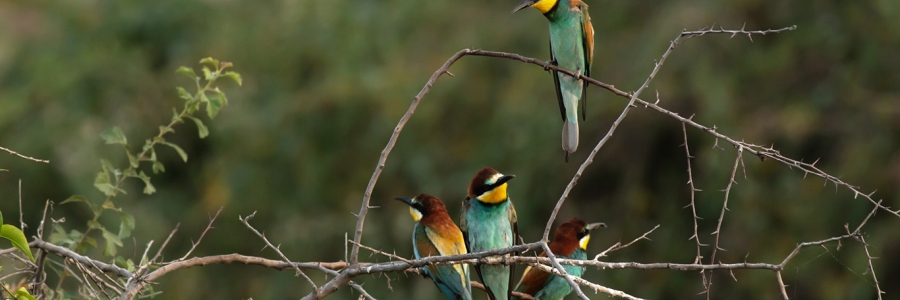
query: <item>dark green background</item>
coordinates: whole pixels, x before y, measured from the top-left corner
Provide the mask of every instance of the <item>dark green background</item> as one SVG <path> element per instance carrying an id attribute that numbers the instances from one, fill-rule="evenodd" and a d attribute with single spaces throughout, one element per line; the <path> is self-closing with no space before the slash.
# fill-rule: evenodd
<path id="1" fill-rule="evenodd" d="M 352 233 L 364 188 L 393 127 L 432 72 L 457 50 L 469 48 L 514 52 L 547 60 L 547 21 L 535 10 L 509 14 L 517 1 L 309 0 L 280 1 L 184 0 L 132 1 L 35 1 L 0 1 L 0 145 L 52 162 L 44 165 L 0 154 L 0 201 L 7 223 L 17 223 L 17 181 L 22 180 L 27 236 L 32 236 L 46 198 L 58 203 L 74 194 L 103 197 L 92 185 L 101 158 L 128 165 L 119 147 L 104 145 L 98 134 L 112 126 L 122 126 L 134 148 L 170 118 L 171 106 L 180 105 L 174 86 L 192 84 L 174 70 L 209 56 L 232 62 L 245 79 L 243 87 L 223 82 L 231 103 L 209 124 L 211 136 L 200 140 L 193 124 L 179 125 L 171 138 L 191 156 L 184 164 L 173 151 L 159 149 L 167 171 L 152 178 L 159 193 L 144 196 L 138 179 L 129 181 L 117 203 L 136 216 L 137 229 L 120 254 L 137 258 L 149 239 L 159 245 L 178 222 L 182 225 L 165 252 L 166 260 L 181 257 L 207 224 L 207 215 L 226 207 L 195 255 L 236 253 L 277 257 L 236 218 L 258 211 L 253 223 L 295 261 L 333 261 L 343 259 L 344 233 Z M 797 31 L 754 37 L 715 35 L 690 39 L 672 54 L 643 97 L 652 100 L 658 90 L 661 105 L 737 139 L 775 147 L 788 157 L 818 162 L 820 168 L 900 208 L 900 105 L 900 2 L 893 0 L 855 1 L 588 1 L 596 33 L 593 77 L 627 91 L 637 90 L 669 43 L 681 30 L 713 25 L 729 28 L 766 29 L 797 25 Z M 526 241 L 537 241 L 551 210 L 568 181 L 627 102 L 605 90 L 591 86 L 579 151 L 565 164 L 560 146 L 560 121 L 550 76 L 539 67 L 501 59 L 466 57 L 450 69 L 456 76 L 439 80 L 403 131 L 374 192 L 363 243 L 411 258 L 410 232 L 413 224 L 406 207 L 390 198 L 426 192 L 445 199 L 454 218 L 468 181 L 480 167 L 489 166 L 518 177 L 509 184 Z M 597 253 L 617 241 L 629 241 L 659 223 L 651 238 L 608 256 L 608 261 L 692 262 L 695 256 L 689 200 L 681 124 L 651 109 L 634 108 L 585 173 L 561 211 L 559 221 L 573 217 L 606 222 L 610 227 L 595 234 L 588 252 Z M 717 261 L 778 263 L 799 243 L 845 234 L 844 223 L 854 228 L 873 207 L 865 199 L 781 164 L 747 155 L 729 200 Z M 310 285 L 290 272 L 240 265 L 217 265 L 179 271 L 158 280 L 163 299 L 295 299 L 311 291 Z M 846 240 L 838 252 L 835 244 L 803 250 L 783 273 L 791 299 L 873 299 L 875 291 L 861 244 Z M 729 145 L 718 151 L 710 134 L 688 128 L 697 193 L 701 242 L 710 244 L 736 151 Z M 698 272 L 589 269 L 586 278 L 636 296 L 655 299 L 704 298 Z M 882 289 L 892 298 L 900 296 L 900 219 L 881 212 L 864 229 Z M 716 299 L 775 299 L 779 297 L 772 271 L 736 271 L 715 273 L 712 293 Z M 355 279 L 378 299 L 436 299 L 441 296 L 431 282 L 415 276 L 392 274 Z M 81 205 L 55 206 L 54 218 L 66 217 L 65 227 L 83 230 L 91 212 Z M 333 299 L 357 299 L 357 294 L 343 287 Z M 363 261 L 388 260 L 362 249 Z M 101 221 L 115 229 L 118 217 L 109 213 Z M 326 282 L 323 273 L 309 272 L 318 283 Z"/>

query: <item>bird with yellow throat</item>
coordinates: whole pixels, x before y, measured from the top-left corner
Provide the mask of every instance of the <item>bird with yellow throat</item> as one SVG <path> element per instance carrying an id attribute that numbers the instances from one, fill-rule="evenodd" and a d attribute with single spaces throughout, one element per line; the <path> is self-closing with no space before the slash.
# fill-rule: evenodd
<path id="1" fill-rule="evenodd" d="M 443 202 L 436 197 L 425 194 L 421 194 L 413 198 L 395 197 L 395 199 L 401 201 L 410 207 L 410 213 L 416 223 L 413 230 L 412 239 L 415 259 L 432 256 L 446 256 L 463 254 L 467 253 L 462 233 L 450 217 Z M 472 300 L 469 270 L 469 266 L 465 264 L 455 264 L 453 265 L 430 265 L 422 269 L 430 277 L 448 300 Z"/>
<path id="2" fill-rule="evenodd" d="M 464 233 L 470 252 L 478 252 L 511 247 L 518 238 L 517 219 L 515 210 L 507 192 L 507 182 L 515 177 L 514 175 L 505 175 L 492 168 L 484 168 L 476 173 L 468 188 L 468 195 L 463 202 L 462 216 L 460 222 L 461 229 Z M 489 298 L 493 300 L 505 300 L 509 299 L 513 267 L 501 265 L 489 265 L 479 266 L 475 265 L 476 271 L 483 282 Z"/>

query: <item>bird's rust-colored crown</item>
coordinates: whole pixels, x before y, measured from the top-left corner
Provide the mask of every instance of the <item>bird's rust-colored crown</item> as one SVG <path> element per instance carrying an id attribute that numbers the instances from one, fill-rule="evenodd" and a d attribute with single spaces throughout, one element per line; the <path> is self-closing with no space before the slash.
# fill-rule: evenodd
<path id="1" fill-rule="evenodd" d="M 578 218 L 574 218 L 562 224 L 556 229 L 553 241 L 550 245 L 551 251 L 555 254 L 569 256 L 578 248 L 580 239 L 589 233 L 586 228 L 588 224 L 584 221 Z"/>

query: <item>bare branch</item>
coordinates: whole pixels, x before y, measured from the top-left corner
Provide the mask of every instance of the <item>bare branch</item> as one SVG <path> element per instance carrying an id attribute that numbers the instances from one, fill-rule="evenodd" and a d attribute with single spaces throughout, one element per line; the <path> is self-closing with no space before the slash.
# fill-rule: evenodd
<path id="1" fill-rule="evenodd" d="M 156 254 L 149 262 L 154 262 L 160 257 L 162 252 L 166 247 L 168 243 L 174 235 L 178 230 L 180 223 L 177 223 L 175 227 L 163 243 L 158 250 Z"/>
<path id="2" fill-rule="evenodd" d="M 197 241 L 192 243 L 192 247 L 191 248 L 184 256 L 177 260 L 183 260 L 189 257 L 190 255 L 200 243 L 208 230 L 212 228 L 212 224 L 213 224 L 215 220 L 221 212 L 225 206 L 221 206 L 223 207 L 220 207 L 216 214 L 210 218 L 208 225 L 201 234 Z"/>
<path id="3" fill-rule="evenodd" d="M 290 263 L 291 261 L 281 252 L 279 248 L 271 244 L 266 237 L 249 224 L 249 220 L 254 217 L 256 212 L 255 212 L 250 215 L 244 218 L 239 217 L 239 220 L 247 227 L 264 241 L 267 246 L 275 251 L 285 262 Z M 294 267 L 298 275 L 302 275 L 313 287 L 314 289 L 318 289 L 318 286 L 298 267 Z"/>
<path id="4" fill-rule="evenodd" d="M 578 297 L 584 300 L 590 300 L 581 290 L 579 285 L 574 281 L 574 277 L 568 274 L 565 270 L 559 263 L 549 247 L 547 243 L 542 241 L 541 246 L 557 272 L 553 273 L 560 275 L 573 289 Z"/>
<path id="5" fill-rule="evenodd" d="M 712 233 L 715 237 L 715 241 L 710 260 L 710 264 L 714 264 L 717 250 L 721 249 L 719 246 L 719 238 L 720 236 L 722 223 L 724 219 L 725 213 L 728 209 L 727 206 L 730 193 L 732 187 L 735 182 L 735 175 L 742 157 L 744 147 L 739 146 L 729 182 L 725 190 L 725 199 L 724 199 L 720 216 L 716 230 Z M 712 272 L 706 281 L 705 287 L 707 299 L 711 296 L 709 290 L 712 284 Z"/>
<path id="6" fill-rule="evenodd" d="M 885 294 L 880 288 L 879 282 L 876 276 L 872 262 L 874 258 L 869 254 L 868 246 L 865 241 L 863 236 L 861 234 L 859 237 L 859 242 L 863 245 L 865 253 L 867 257 L 868 265 L 868 271 L 871 275 L 875 285 L 877 293 L 877 299 L 882 300 L 882 294 Z"/>
<path id="7" fill-rule="evenodd" d="M 397 140 L 401 131 L 414 112 L 419 103 L 428 92 L 438 78 L 444 74 L 450 74 L 448 70 L 453 63 L 472 50 L 467 49 L 463 49 L 451 57 L 443 66 L 433 73 L 432 77 L 428 80 L 423 88 L 415 97 L 407 111 L 397 124 L 387 144 L 381 154 L 378 162 L 364 193 L 360 211 L 357 215 L 357 223 L 353 241 L 355 242 L 351 252 L 350 263 L 354 264 L 358 263 L 359 244 L 363 233 L 364 223 L 367 214 L 372 193 L 375 185 L 385 165 L 386 160 Z"/>
<path id="8" fill-rule="evenodd" d="M 24 155 L 4 147 L 0 147 L 0 150 L 10 153 L 12 155 L 14 155 L 24 159 L 36 162 L 45 163 L 49 163 L 49 160 L 38 159 Z"/>
<path id="9" fill-rule="evenodd" d="M 642 235 L 628 243 L 624 245 L 618 242 L 612 246 L 600 253 L 595 256 L 593 260 L 597 260 L 601 257 L 606 257 L 608 253 L 622 249 L 627 247 L 638 241 L 643 239 L 650 240 L 647 236 L 661 226 L 658 224 L 650 230 L 646 232 Z"/>

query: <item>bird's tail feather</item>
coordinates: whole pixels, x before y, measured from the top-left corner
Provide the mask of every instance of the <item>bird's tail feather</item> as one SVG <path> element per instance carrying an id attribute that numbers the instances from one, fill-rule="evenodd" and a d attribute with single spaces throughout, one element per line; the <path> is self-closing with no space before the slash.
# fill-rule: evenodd
<path id="1" fill-rule="evenodd" d="M 562 147 L 567 153 L 572 153 L 577 150 L 579 133 L 577 121 L 577 116 L 576 118 L 572 118 L 564 122 L 562 133 Z"/>

